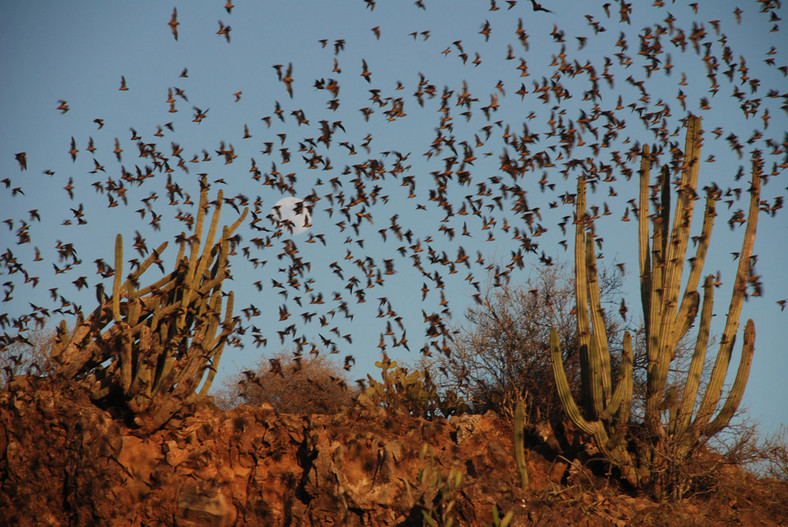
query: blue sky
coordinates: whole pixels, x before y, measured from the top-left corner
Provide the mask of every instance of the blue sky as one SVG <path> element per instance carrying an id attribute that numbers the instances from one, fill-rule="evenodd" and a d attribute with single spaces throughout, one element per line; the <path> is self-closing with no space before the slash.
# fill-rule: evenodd
<path id="1" fill-rule="evenodd" d="M 487 283 L 486 265 L 505 266 L 520 246 L 512 233 L 527 226 L 511 210 L 511 196 L 498 209 L 492 196 L 481 196 L 483 216 L 447 216 L 428 195 L 453 152 L 447 144 L 427 155 L 443 116 L 452 117 L 442 132 L 463 156 L 462 140 L 475 150 L 468 187 L 451 178 L 445 192 L 456 213 L 481 181 L 494 190 L 501 184 L 520 184 L 546 232 L 532 238 L 539 249 L 524 255 L 524 268 L 510 273 L 515 283 L 525 281 L 542 256 L 570 262 L 572 241 L 556 225 L 571 212 L 559 196 L 574 189 L 575 170 L 565 181 L 557 139 L 549 137 L 551 119 L 576 122 L 581 110 L 590 115 L 596 102 L 582 97 L 589 86 L 587 75 L 553 77 L 564 46 L 565 60 L 592 64 L 601 77 L 607 55 L 615 84 L 599 79 L 602 110 L 623 106 L 614 115 L 627 123 L 612 144 L 594 153 L 590 133 L 571 156 L 611 165 L 610 151 L 625 152 L 635 144 L 656 141 L 629 104 L 656 111 L 668 105 L 667 129 L 679 132 L 672 140 L 683 146 L 681 89 L 689 111 L 701 115 L 706 136 L 700 186 L 715 183 L 724 190 L 746 184 L 734 180 L 740 166 L 749 174 L 749 151 L 760 148 L 771 175 L 761 198 L 771 204 L 785 194 L 784 152 L 775 154 L 766 141 L 783 144 L 787 127 L 784 97 L 768 97 L 769 90 L 784 91 L 785 37 L 756 5 L 743 8 L 741 24 L 736 22 L 733 2 L 702 3 L 696 15 L 688 5 L 635 6 L 630 24 L 620 23 L 616 2 L 609 18 L 601 7 L 585 2 L 543 2 L 553 13 L 533 12 L 528 2 L 499 2 L 494 12 L 486 2 L 426 1 L 422 10 L 412 2 L 377 2 L 372 10 L 362 2 L 238 2 L 229 14 L 221 2 L 16 2 L 4 7 L 0 25 L 0 172 L 10 186 L 0 185 L 3 219 L 13 220 L 13 229 L 0 224 L 0 239 L 39 281 L 36 287 L 3 269 L 3 282 L 13 282 L 14 290 L 1 309 L 13 317 L 30 310 L 29 303 L 51 307 L 50 287 L 90 311 L 98 281 L 94 259 L 111 260 L 115 234 L 123 234 L 128 257 L 137 231 L 154 247 L 186 228 L 174 216 L 188 205 L 167 206 L 165 173 L 127 190 L 129 205 L 107 208 L 108 198 L 91 185 L 152 162 L 140 158 L 130 129 L 168 156 L 177 142 L 190 171 L 175 168 L 170 177 L 197 201 L 199 173 L 207 173 L 214 192 L 260 200 L 263 218 L 284 194 L 251 178 L 252 159 L 262 173 L 294 174 L 297 197 L 316 191 L 312 230 L 293 238 L 301 257 L 312 264 L 305 277 L 315 290 L 290 291 L 286 303 L 293 317 L 280 324 L 278 310 L 284 299 L 271 280 L 282 281 L 289 259 L 281 256 L 283 235 L 265 250 L 251 249 L 250 256 L 269 263 L 255 268 L 239 253 L 232 263 L 233 279 L 224 286 L 236 293 L 236 311 L 254 305 L 261 315 L 242 324 L 261 328 L 269 347 L 256 349 L 247 332 L 244 349 L 227 349 L 220 365 L 220 379 L 246 368 L 281 348 L 276 332 L 297 321 L 299 335 L 320 344 L 320 335 L 336 343 L 339 364 L 350 354 L 356 359 L 351 379 L 364 377 L 380 357 L 380 336 L 392 322 L 396 336 L 384 336 L 387 352 L 398 361 L 415 362 L 426 339 L 423 313 L 442 313 L 442 294 L 452 311 L 441 315 L 449 325 L 459 325 L 475 291 L 469 282 Z M 750 316 L 756 323 L 756 351 L 744 404 L 768 432 L 787 420 L 785 374 L 788 370 L 786 316 L 777 302 L 788 297 L 788 287 L 782 278 L 787 236 L 784 212 L 760 215 L 755 251 L 764 284 L 763 296 L 746 301 L 740 327 Z M 616 183 L 600 184 L 590 203 L 609 205 L 613 213 L 597 221 L 606 264 L 625 263 L 630 322 L 638 322 L 636 222 L 621 223 L 627 200 L 635 196 L 637 182 L 618 175 Z M 720 63 L 717 95 L 710 95 L 705 63 L 689 41 L 684 52 L 671 41 L 675 34 L 662 36 L 661 66 L 671 57 L 671 75 L 662 68 L 647 77 L 637 35 L 644 26 L 666 25 L 670 14 L 689 36 L 694 22 L 705 24 L 705 39 L 722 64 L 722 45 L 711 21 L 717 21 L 738 66 L 745 63 L 749 78 L 742 83 L 739 69 L 729 82 Z M 736 266 L 730 253 L 740 250 L 743 228 L 728 228 L 729 213 L 747 206 L 746 188 L 738 202 L 721 202 L 705 273 L 719 272 L 724 285 L 715 292 L 716 334 L 721 332 Z M 396 156 L 400 152 L 404 171 L 365 181 L 367 194 L 379 185 L 378 201 L 352 208 L 352 217 L 369 213 L 356 234 L 330 201 L 331 178 L 339 178 L 347 204 L 355 194 L 353 165 L 376 159 L 392 170 Z M 547 150 L 556 165 L 527 172 L 515 182 L 499 169 L 505 131 L 522 135 L 524 121 L 538 138 L 532 151 Z M 318 142 L 315 152 L 330 159 L 332 168 L 309 169 L 298 147 L 320 137 L 320 121 L 340 122 L 328 147 Z M 73 242 L 82 263 L 64 275 L 53 274 L 58 242 Z M 537 87 L 553 79 L 566 87 L 573 97 L 544 104 Z M 419 239 L 426 273 L 440 272 L 445 282 L 442 292 L 414 267 L 411 247 Z M 430 249 L 455 261 L 461 248 L 470 256 L 471 268 L 459 264 L 450 276 L 447 266 L 427 261 Z M 374 287 L 365 288 L 367 271 L 384 270 L 384 260 L 393 260 L 396 272 Z M 160 232 L 136 211 L 153 192 L 152 209 L 162 216 Z M 273 66 L 293 66 L 292 99 Z M 314 85 L 319 80 L 339 82 L 338 108 L 330 109 L 333 94 Z M 345 287 L 350 276 L 357 276 L 367 296 L 362 304 Z M 415 95 L 422 76 L 436 91 L 420 106 Z M 467 119 L 457 101 L 464 84 L 474 99 Z M 341 291 L 354 318 L 345 318 L 330 299 Z M 394 216 L 404 232 L 412 231 L 412 243 L 398 240 L 390 228 Z M 216 153 L 223 140 L 238 156 L 229 165 Z M 741 90 L 755 112 L 747 119 L 733 91 Z M 377 317 L 381 296 L 401 318 Z M 174 40 L 167 22 L 177 5 L 179 39 Z M 742 159 L 728 147 L 731 132 L 744 144 Z M 82 204 L 86 224 L 63 225 Z M 27 221 L 31 243 L 18 245 L 17 229 Z M 169 112 L 168 93 L 182 90 L 188 101 L 174 94 L 176 112 Z M 447 114 L 439 110 L 444 87 L 451 91 Z M 528 50 L 517 39 L 518 18 L 528 37 Z M 245 245 L 258 234 L 245 226 L 239 230 Z M 405 330 L 410 352 L 392 345 Z M 498 107 L 487 120 L 482 109 L 496 97 Z M 390 120 L 386 114 L 399 99 L 402 114 Z M 327 303 L 308 306 L 309 297 L 322 292 Z M 644 86 L 650 97 L 646 103 L 628 77 Z M 14 154 L 26 152 L 27 171 L 21 171 Z M 71 281 L 85 275 L 90 288 L 79 290 Z M 234 221 L 236 212 L 225 206 L 222 223 Z M 300 312 L 317 312 L 312 322 L 301 324 Z M 68 153 L 72 136 L 79 151 L 73 163 Z M 402 180 L 410 175 L 415 183 L 415 198 Z M 205 149 L 212 161 L 189 162 Z M 194 123 L 195 107 L 207 112 L 202 122 Z M 113 152 L 116 137 L 123 150 L 120 163 Z M 230 25 L 230 43 L 216 31 Z M 738 364 L 739 343 L 730 368 L 730 379 Z M 170 263 L 178 250 L 171 246 L 163 259 Z M 385 107 L 372 100 L 371 90 L 378 90 Z M 74 200 L 62 189 L 72 178 Z M 622 32 L 629 49 L 615 47 Z M 306 242 L 322 233 L 327 244 Z M 58 112 L 59 100 L 67 101 L 69 112 Z M 285 164 L 280 148 L 287 148 L 292 160 Z M 539 190 L 544 176 L 554 189 Z M 42 221 L 31 220 L 31 209 L 38 209 Z M 331 269 L 334 262 L 342 269 L 342 280 Z M 701 98 L 709 98 L 708 110 L 700 110 Z M 320 328 L 319 316 L 326 316 L 330 325 Z M 273 112 L 279 102 L 284 123 Z M 309 123 L 297 124 L 299 110 Z M 366 121 L 362 108 L 375 110 Z M 431 290 L 422 302 L 423 283 Z M 452 239 L 439 226 L 456 231 Z M 489 22 L 489 39 L 480 33 Z M 367 62 L 369 82 L 361 75 Z M 567 238 L 569 253 L 558 243 Z M 128 91 L 118 90 L 124 77 Z M 43 260 L 33 261 L 37 247 Z M 768 110 L 768 129 L 761 116 Z"/>

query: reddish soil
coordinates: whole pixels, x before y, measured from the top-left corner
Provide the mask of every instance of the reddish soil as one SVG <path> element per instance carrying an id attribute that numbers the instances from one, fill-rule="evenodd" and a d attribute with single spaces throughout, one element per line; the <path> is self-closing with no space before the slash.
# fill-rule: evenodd
<path id="1" fill-rule="evenodd" d="M 785 525 L 788 521 L 788 484 L 761 480 L 735 466 L 723 466 L 703 491 L 677 503 L 659 502 L 619 486 L 615 478 L 593 473 L 586 465 L 553 459 L 536 442 L 526 453 L 531 489 L 523 492 L 514 461 L 510 425 L 491 413 L 429 420 L 358 406 L 339 414 L 302 416 L 277 414 L 269 408 L 240 407 L 223 413 L 208 401 L 197 406 L 156 433 L 144 437 L 125 424 L 123 416 L 96 407 L 80 392 L 47 379 L 17 378 L 0 396 L 0 512 L 7 525 L 297 525 L 423 525 L 423 510 L 437 518 L 452 498 L 456 503 L 450 514 L 458 525 L 490 525 L 494 506 L 502 512 L 515 511 L 511 525 Z M 463 473 L 463 482 L 456 494 L 439 492 L 452 467 Z"/>

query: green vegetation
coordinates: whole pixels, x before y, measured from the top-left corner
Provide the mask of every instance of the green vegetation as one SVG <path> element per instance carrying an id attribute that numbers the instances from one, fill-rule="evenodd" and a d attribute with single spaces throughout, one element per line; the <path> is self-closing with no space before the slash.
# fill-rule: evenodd
<path id="1" fill-rule="evenodd" d="M 202 185 L 200 205 L 193 236 L 181 240 L 174 271 L 150 285 L 139 288 L 139 278 L 154 263 L 164 270 L 160 256 L 168 245 L 165 241 L 123 281 L 123 241 L 121 235 L 116 237 L 113 295 L 108 300 L 102 289 L 98 289 L 98 307 L 86 318 L 80 315 L 73 331 L 69 335 L 64 322 L 59 328 L 52 355 L 58 366 L 55 374 L 85 386 L 93 400 L 111 405 L 121 398 L 123 406 L 133 414 L 135 423 L 143 429 L 151 431 L 161 427 L 185 404 L 195 402 L 204 397 L 210 388 L 224 347 L 234 328 L 232 291 L 227 295 L 224 316 L 222 284 L 227 274 L 231 235 L 246 217 L 246 209 L 232 226 L 223 228 L 221 238 L 214 244 L 223 198 L 219 190 L 207 237 L 202 241 L 204 216 L 209 207 L 207 199 L 207 185 Z M 187 244 L 190 251 L 185 255 Z"/>
<path id="2" fill-rule="evenodd" d="M 521 400 L 516 406 L 513 424 L 513 442 L 514 452 L 517 469 L 520 475 L 522 488 L 527 491 L 529 488 L 529 477 L 525 460 L 524 429 L 525 423 L 525 414 L 524 405 Z"/>
<path id="3" fill-rule="evenodd" d="M 441 391 L 452 391 L 468 402 L 474 412 L 483 413 L 490 410 L 511 419 L 518 401 L 524 401 L 526 422 L 563 419 L 563 410 L 555 388 L 549 351 L 551 327 L 557 328 L 567 375 L 571 380 L 579 376 L 577 325 L 574 320 L 575 292 L 572 271 L 566 263 L 534 269 L 525 284 L 510 283 L 486 290 L 479 298 L 479 303 L 467 309 L 465 314 L 466 322 L 455 339 L 451 354 L 438 354 L 422 361 Z M 619 270 L 600 272 L 600 298 L 603 305 L 613 308 L 620 301 L 623 279 Z M 612 309 L 606 309 L 604 319 L 608 335 L 615 338 L 622 333 L 625 321 Z"/>
<path id="4" fill-rule="evenodd" d="M 667 483 L 660 477 L 668 463 L 680 464 L 703 442 L 727 426 L 742 398 L 753 353 L 754 325 L 751 319 L 747 322 L 741 359 L 735 381 L 722 408 L 716 413 L 731 356 L 747 282 L 759 207 L 761 159 L 754 155 L 749 214 L 725 328 L 710 379 L 700 403 L 696 403 L 708 342 L 713 302 L 714 275 L 705 278 L 702 309 L 697 289 L 711 235 L 719 191 L 708 187 L 702 229 L 683 294 L 679 295 L 690 236 L 701 149 L 700 118 L 693 117 L 688 120 L 686 146 L 676 163 L 681 172 L 673 220 L 670 226 L 671 172 L 668 166 L 663 167 L 654 192 L 650 195 L 650 166 L 657 161 L 645 146 L 642 155 L 638 217 L 641 293 L 645 324 L 648 364 L 644 429 L 637 437 L 637 457 L 629 449 L 628 440 L 634 438 L 630 415 L 633 394 L 631 337 L 625 332 L 618 381 L 614 389 L 609 346 L 602 317 L 594 249 L 595 235 L 592 220 L 586 210 L 585 179 L 579 178 L 576 208 L 575 265 L 578 333 L 580 337 L 583 411 L 575 403 L 563 367 L 557 333 L 552 332 L 551 347 L 556 383 L 563 406 L 572 422 L 584 432 L 593 436 L 607 459 L 619 467 L 628 481 L 635 486 L 654 484 L 659 490 Z M 700 309 L 700 316 L 695 349 L 687 378 L 679 394 L 668 386 L 668 371 L 679 341 L 690 330 Z M 649 216 L 649 204 L 653 200 L 656 212 Z M 652 232 L 649 240 L 649 218 Z"/>
<path id="5" fill-rule="evenodd" d="M 446 417 L 467 411 L 467 405 L 450 390 L 440 393 L 430 378 L 425 372 L 416 370 L 412 371 L 391 360 L 387 355 L 381 360 L 374 364 L 381 369 L 381 383 L 368 374 L 366 387 L 364 394 L 372 403 L 392 410 L 400 409 L 416 416 L 432 417 L 440 414 Z"/>
<path id="6" fill-rule="evenodd" d="M 417 473 L 415 486 L 406 482 L 408 494 L 411 500 L 415 500 L 417 506 L 420 510 L 426 524 L 432 527 L 450 527 L 455 524 L 456 513 L 455 508 L 457 495 L 463 483 L 463 473 L 455 468 L 450 469 L 448 475 L 444 477 L 436 467 L 429 445 L 423 445 L 419 455 L 421 466 Z"/>

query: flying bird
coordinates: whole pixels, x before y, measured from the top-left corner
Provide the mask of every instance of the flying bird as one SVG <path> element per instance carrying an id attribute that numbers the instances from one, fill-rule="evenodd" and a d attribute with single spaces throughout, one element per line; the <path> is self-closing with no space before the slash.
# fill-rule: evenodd
<path id="1" fill-rule="evenodd" d="M 368 69 L 367 63 L 365 59 L 362 59 L 362 66 L 363 70 L 361 74 L 361 75 L 369 84 L 371 81 L 371 74 Z"/>
<path id="2" fill-rule="evenodd" d="M 220 20 L 218 21 L 219 27 L 219 29 L 216 34 L 219 35 L 223 35 L 228 43 L 230 42 L 230 36 L 231 28 L 229 25 L 225 26 L 223 22 Z"/>
<path id="3" fill-rule="evenodd" d="M 281 80 L 285 85 L 288 93 L 291 98 L 293 97 L 293 92 L 292 85 L 293 81 L 292 74 L 292 62 L 290 62 L 284 75 Z"/>
<path id="4" fill-rule="evenodd" d="M 71 155 L 72 161 L 76 160 L 77 153 L 80 151 L 76 148 L 76 143 L 74 138 L 72 135 L 71 140 L 69 154 Z"/>
<path id="5" fill-rule="evenodd" d="M 551 13 L 552 11 L 543 7 L 542 5 L 535 0 L 530 0 L 531 2 L 533 11 L 536 12 L 540 11 L 547 12 Z"/>
<path id="6" fill-rule="evenodd" d="M 27 168 L 27 163 L 26 152 L 20 152 L 16 154 L 15 153 L 15 158 L 19 164 L 21 170 L 26 170 Z"/>
<path id="7" fill-rule="evenodd" d="M 172 13 L 171 18 L 168 24 L 170 27 L 173 36 L 176 41 L 178 40 L 178 27 L 179 23 L 177 20 L 177 8 L 173 8 L 173 12 Z"/>

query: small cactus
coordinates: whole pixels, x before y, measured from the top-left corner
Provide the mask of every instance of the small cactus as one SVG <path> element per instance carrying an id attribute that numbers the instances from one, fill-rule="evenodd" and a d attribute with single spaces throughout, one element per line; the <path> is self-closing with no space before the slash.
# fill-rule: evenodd
<path id="1" fill-rule="evenodd" d="M 388 356 L 384 356 L 383 360 L 375 362 L 376 367 L 381 369 L 382 382 L 377 381 L 369 374 L 367 380 L 368 386 L 364 392 L 375 404 L 382 405 L 388 408 L 402 408 L 415 415 L 424 415 L 436 411 L 439 404 L 439 398 L 437 392 L 432 385 L 426 382 L 425 375 L 419 371 L 413 371 L 409 372 L 407 368 L 399 366 L 397 362 L 391 360 Z"/>
<path id="2" fill-rule="evenodd" d="M 529 477 L 525 460 L 524 445 L 525 409 L 522 401 L 518 401 L 515 408 L 513 427 L 513 442 L 515 458 L 517 469 L 520 475 L 522 489 L 526 491 L 529 489 Z"/>

